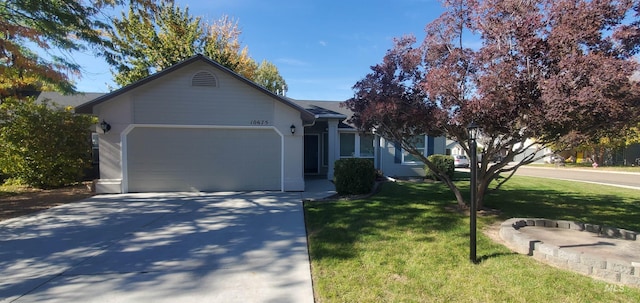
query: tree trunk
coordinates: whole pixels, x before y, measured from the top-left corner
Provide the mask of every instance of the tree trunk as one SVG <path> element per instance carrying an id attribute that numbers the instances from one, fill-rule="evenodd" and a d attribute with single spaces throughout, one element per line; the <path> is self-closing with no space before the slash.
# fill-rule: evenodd
<path id="1" fill-rule="evenodd" d="M 446 177 L 442 178 L 442 179 L 449 188 L 454 194 L 456 198 L 457 204 L 459 209 L 464 209 L 466 206 L 464 199 L 461 192 L 457 186 L 453 183 L 453 181 L 446 176 Z"/>
<path id="2" fill-rule="evenodd" d="M 427 158 L 420 154 L 416 155 L 421 158 L 421 159 L 436 175 L 439 179 L 445 183 L 454 194 L 456 198 L 457 204 L 459 209 L 464 209 L 466 206 L 463 196 L 458 187 L 454 183 L 452 179 L 445 173 L 437 169 L 432 162 L 430 162 Z"/>
<path id="3" fill-rule="evenodd" d="M 477 210 L 483 209 L 484 205 L 484 198 L 490 184 L 499 173 L 493 173 L 485 171 L 479 173 L 477 183 L 477 191 L 476 200 Z M 514 174 L 512 173 L 509 178 Z"/>
<path id="4" fill-rule="evenodd" d="M 485 179 L 480 179 L 477 186 L 476 203 L 476 209 L 480 211 L 483 207 L 484 198 L 486 191 L 488 187 L 488 183 Z"/>

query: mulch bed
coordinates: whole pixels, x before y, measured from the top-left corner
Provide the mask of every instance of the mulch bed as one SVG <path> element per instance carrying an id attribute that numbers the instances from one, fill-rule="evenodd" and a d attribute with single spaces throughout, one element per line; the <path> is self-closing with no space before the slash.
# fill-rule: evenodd
<path id="1" fill-rule="evenodd" d="M 21 216 L 64 204 L 73 202 L 93 196 L 94 194 L 91 190 L 89 184 L 81 184 L 75 186 L 46 190 L 29 189 L 14 195 L 0 195 L 0 221 Z"/>

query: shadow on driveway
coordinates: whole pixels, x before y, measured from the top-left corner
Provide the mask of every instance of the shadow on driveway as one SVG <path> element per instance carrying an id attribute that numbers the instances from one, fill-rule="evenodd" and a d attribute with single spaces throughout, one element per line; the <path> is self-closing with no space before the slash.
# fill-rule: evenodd
<path id="1" fill-rule="evenodd" d="M 0 227 L 0 302 L 213 302 L 313 302 L 313 296 L 301 199 L 299 193 L 256 192 L 252 193 L 184 193 L 153 194 L 104 195 L 50 209 L 33 215 L 2 221 Z"/>

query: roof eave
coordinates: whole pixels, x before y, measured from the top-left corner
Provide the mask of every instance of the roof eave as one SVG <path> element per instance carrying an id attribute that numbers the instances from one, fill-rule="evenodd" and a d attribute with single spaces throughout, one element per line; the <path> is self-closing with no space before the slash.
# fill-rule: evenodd
<path id="1" fill-rule="evenodd" d="M 184 66 L 192 63 L 198 60 L 201 60 L 211 65 L 228 73 L 237 79 L 277 99 L 284 104 L 300 112 L 301 118 L 305 124 L 312 124 L 315 120 L 315 116 L 307 110 L 288 100 L 286 97 L 278 95 L 259 85 L 245 78 L 224 66 L 206 57 L 201 54 L 197 54 L 189 58 L 166 69 L 140 80 L 112 92 L 106 94 L 91 101 L 76 107 L 76 113 L 93 114 L 93 108 L 97 105 L 127 92 L 154 80 Z"/>
<path id="2" fill-rule="evenodd" d="M 320 114 L 316 115 L 316 118 L 334 119 L 338 119 L 343 120 L 347 118 L 347 116 L 346 115 L 338 114 Z"/>

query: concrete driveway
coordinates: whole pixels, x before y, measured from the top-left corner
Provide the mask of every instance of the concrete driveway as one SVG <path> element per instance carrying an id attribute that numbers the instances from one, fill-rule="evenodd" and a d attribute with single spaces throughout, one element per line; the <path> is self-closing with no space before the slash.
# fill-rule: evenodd
<path id="1" fill-rule="evenodd" d="M 313 295 L 302 206 L 300 193 L 256 192 L 252 193 L 180 193 L 156 194 L 101 195 L 80 202 L 68 204 L 31 215 L 0 222 L 0 302 L 313 302 Z"/>

